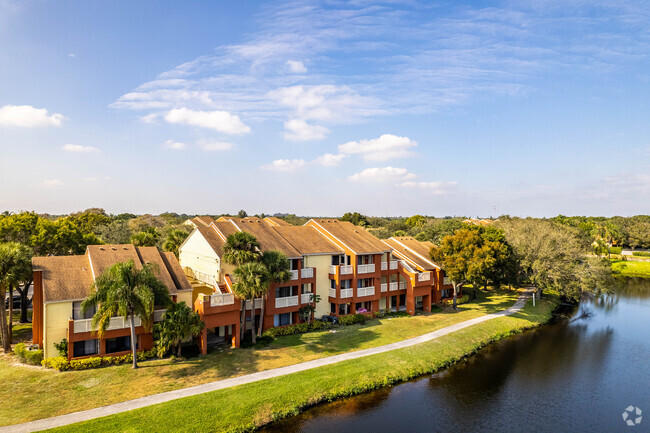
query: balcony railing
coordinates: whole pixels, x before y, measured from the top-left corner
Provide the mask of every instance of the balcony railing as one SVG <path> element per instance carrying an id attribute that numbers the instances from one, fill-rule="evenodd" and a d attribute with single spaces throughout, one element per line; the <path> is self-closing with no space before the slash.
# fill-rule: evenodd
<path id="1" fill-rule="evenodd" d="M 74 320 L 74 333 L 79 333 L 95 331 L 97 329 L 91 327 L 91 323 L 92 319 L 82 319 L 80 320 Z M 119 329 L 124 329 L 130 327 L 130 319 L 124 320 L 124 317 L 112 317 L 107 328 L 107 331 Z M 140 318 L 136 316 L 134 319 L 134 324 L 136 327 L 142 324 Z"/>
<path id="2" fill-rule="evenodd" d="M 388 284 L 386 283 L 382 283 L 381 286 L 381 292 L 387 292 L 388 290 Z"/>
<path id="3" fill-rule="evenodd" d="M 332 288 L 330 288 L 329 291 L 329 296 L 335 298 L 336 296 L 336 289 Z"/>
<path id="4" fill-rule="evenodd" d="M 153 316 L 154 322 L 161 322 L 163 316 L 166 311 L 166 309 L 161 309 L 159 310 L 154 310 L 154 314 Z"/>
<path id="5" fill-rule="evenodd" d="M 312 267 L 308 267 L 310 268 L 305 268 L 301 269 L 301 278 L 313 278 L 314 274 L 314 268 Z"/>
<path id="6" fill-rule="evenodd" d="M 383 271 L 388 270 L 388 262 L 381 262 L 381 270 Z"/>
<path id="7" fill-rule="evenodd" d="M 299 277 L 299 271 L 297 270 L 291 270 L 291 280 L 297 280 Z"/>
<path id="8" fill-rule="evenodd" d="M 399 290 L 406 290 L 407 288 L 406 282 L 400 282 L 399 285 Z"/>
<path id="9" fill-rule="evenodd" d="M 340 274 L 342 275 L 346 275 L 353 274 L 353 266 L 349 265 L 344 265 L 340 266 Z"/>
<path id="10" fill-rule="evenodd" d="M 218 285 L 214 276 L 200 271 L 196 270 L 190 268 L 193 274 L 194 279 L 198 280 L 198 281 L 218 289 Z"/>
<path id="11" fill-rule="evenodd" d="M 448 277 L 444 277 L 443 279 L 443 283 L 444 285 L 448 285 L 452 284 L 452 282 L 450 278 Z"/>
<path id="12" fill-rule="evenodd" d="M 331 265 L 329 271 L 330 274 L 336 274 L 337 272 L 337 265 Z"/>
<path id="13" fill-rule="evenodd" d="M 367 287 L 357 288 L 357 296 L 360 297 L 369 296 L 373 296 L 375 293 L 375 287 L 373 286 L 369 286 L 371 287 Z"/>
<path id="14" fill-rule="evenodd" d="M 234 304 L 234 294 L 230 293 L 220 294 L 217 293 L 210 295 L 210 306 L 214 307 L 226 305 L 230 305 Z"/>
<path id="15" fill-rule="evenodd" d="M 341 289 L 341 293 L 340 297 L 343 298 L 351 298 L 353 295 L 353 289 L 351 288 L 349 289 Z"/>
<path id="16" fill-rule="evenodd" d="M 298 296 L 290 296 L 288 297 L 276 298 L 275 301 L 275 307 L 278 308 L 282 308 L 296 306 L 298 305 Z"/>
<path id="17" fill-rule="evenodd" d="M 358 265 L 358 272 L 359 274 L 370 273 L 374 273 L 375 271 L 375 264 L 366 264 L 362 265 Z"/>
<path id="18" fill-rule="evenodd" d="M 430 281 L 431 279 L 431 273 L 429 272 L 425 272 L 427 273 L 419 273 L 418 276 L 417 280 L 421 282 L 422 281 Z"/>
<path id="19" fill-rule="evenodd" d="M 398 282 L 391 282 L 389 285 L 390 292 L 391 291 L 397 291 L 398 289 Z"/>
<path id="20" fill-rule="evenodd" d="M 254 299 L 255 303 L 255 309 L 260 309 L 262 306 L 263 299 L 261 298 L 258 298 Z M 246 308 L 247 310 L 251 310 L 252 308 L 252 304 L 250 300 L 246 300 Z"/>
<path id="21" fill-rule="evenodd" d="M 311 303 L 312 293 L 305 293 L 301 294 L 301 304 L 307 304 Z"/>
<path id="22" fill-rule="evenodd" d="M 398 261 L 394 260 L 392 261 L 390 261 L 390 270 L 394 270 L 398 269 Z"/>

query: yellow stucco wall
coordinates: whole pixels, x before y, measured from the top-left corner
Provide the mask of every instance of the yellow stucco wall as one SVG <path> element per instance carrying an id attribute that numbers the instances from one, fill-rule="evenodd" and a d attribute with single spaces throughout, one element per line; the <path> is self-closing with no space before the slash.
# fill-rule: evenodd
<path id="1" fill-rule="evenodd" d="M 220 259 L 208 243 L 203 237 L 199 231 L 194 231 L 181 248 L 179 254 L 179 261 L 182 268 L 189 267 L 195 270 L 214 276 L 218 283 L 222 283 L 220 272 Z"/>
<path id="2" fill-rule="evenodd" d="M 58 356 L 58 352 L 54 346 L 54 343 L 59 343 L 65 338 L 67 338 L 68 322 L 72 314 L 72 302 L 58 302 L 54 303 L 46 303 L 44 306 L 44 312 L 43 316 L 44 322 L 44 334 L 43 338 L 44 354 L 44 358 Z"/>
<path id="3" fill-rule="evenodd" d="M 193 298 L 193 291 L 189 291 L 178 292 L 177 295 L 177 302 L 185 301 L 186 305 L 192 308 L 194 299 Z"/>
<path id="4" fill-rule="evenodd" d="M 316 294 L 320 295 L 321 299 L 316 305 L 315 317 L 317 318 L 330 313 L 330 305 L 328 300 L 330 284 L 330 281 L 328 277 L 331 263 L 331 255 L 310 255 L 304 257 L 304 267 L 314 267 L 316 270 Z"/>

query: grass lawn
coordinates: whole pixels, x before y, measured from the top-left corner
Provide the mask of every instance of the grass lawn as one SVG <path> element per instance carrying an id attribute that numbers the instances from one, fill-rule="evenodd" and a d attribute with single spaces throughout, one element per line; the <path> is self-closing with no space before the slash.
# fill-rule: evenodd
<path id="1" fill-rule="evenodd" d="M 350 351 L 359 350 L 391 343 L 427 333 L 455 323 L 507 308 L 513 304 L 519 292 L 505 290 L 493 290 L 487 293 L 478 292 L 476 301 L 460 306 L 462 311 L 456 312 L 446 309 L 441 312 L 413 317 L 374 319 L 365 324 L 338 328 L 333 332 L 328 331 L 281 337 L 262 347 L 232 350 L 228 348 L 217 349 L 205 356 L 174 362 L 168 359 L 144 361 L 138 370 L 133 370 L 127 365 L 109 367 L 91 370 L 62 372 L 18 364 L 13 356 L 0 356 L 0 401 L 12 401 L 11 405 L 0 405 L 0 425 L 8 425 L 101 406 L 148 395 L 283 366 Z"/>
<path id="2" fill-rule="evenodd" d="M 611 260 L 612 267 L 612 271 L 615 275 L 619 275 L 631 277 L 643 277 L 650 278 L 650 261 L 635 261 Z"/>
<path id="3" fill-rule="evenodd" d="M 247 431 L 276 419 L 292 415 L 313 404 L 374 389 L 436 371 L 473 353 L 493 341 L 548 321 L 558 300 L 555 294 L 548 292 L 535 308 L 530 301 L 522 311 L 514 315 L 498 318 L 413 347 L 375 355 L 263 381 L 177 400 L 53 430 L 57 432 L 150 431 L 164 432 L 183 431 Z M 398 319 L 404 323 L 416 319 Z"/>

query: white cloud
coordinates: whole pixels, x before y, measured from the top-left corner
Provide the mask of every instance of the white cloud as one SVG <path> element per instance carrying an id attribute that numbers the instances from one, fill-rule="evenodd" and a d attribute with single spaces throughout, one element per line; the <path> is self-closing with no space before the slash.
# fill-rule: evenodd
<path id="1" fill-rule="evenodd" d="M 295 73 L 302 74 L 307 72 L 307 68 L 305 66 L 302 61 L 288 60 L 287 60 L 286 64 L 293 73 Z"/>
<path id="2" fill-rule="evenodd" d="M 78 153 L 91 153 L 100 152 L 100 149 L 97 148 L 92 146 L 86 146 L 74 144 L 66 144 L 62 146 L 62 149 L 67 152 Z"/>
<path id="3" fill-rule="evenodd" d="M 225 111 L 197 111 L 186 108 L 172 109 L 164 118 L 167 122 L 177 124 L 183 124 L 216 130 L 223 133 L 234 135 L 246 134 L 250 132 L 250 128 L 242 122 L 238 116 Z"/>
<path id="4" fill-rule="evenodd" d="M 318 157 L 314 162 L 319 165 L 326 166 L 336 166 L 341 164 L 343 160 L 348 156 L 344 154 L 338 154 L 336 155 L 328 153 Z"/>
<path id="5" fill-rule="evenodd" d="M 141 117 L 140 120 L 144 123 L 155 123 L 159 117 L 160 118 L 162 116 L 161 113 L 152 113 Z"/>
<path id="6" fill-rule="evenodd" d="M 0 126 L 10 126 L 31 128 L 32 127 L 55 126 L 60 126 L 65 118 L 62 114 L 55 113 L 49 116 L 47 108 L 36 108 L 32 106 L 26 105 L 17 106 L 13 105 L 7 105 L 0 108 Z"/>
<path id="7" fill-rule="evenodd" d="M 48 180 L 44 180 L 41 184 L 41 186 L 45 188 L 49 188 L 58 187 L 64 185 L 63 181 L 62 181 L 58 179 L 50 179 Z"/>
<path id="8" fill-rule="evenodd" d="M 300 159 L 281 159 L 275 160 L 270 164 L 264 165 L 261 168 L 265 170 L 277 171 L 286 172 L 295 172 L 300 170 L 304 168 L 307 164 L 306 160 Z"/>
<path id="9" fill-rule="evenodd" d="M 330 132 L 328 128 L 318 125 L 309 125 L 306 121 L 299 119 L 292 119 L 284 123 L 285 133 L 284 135 L 285 139 L 293 141 L 304 141 L 324 139 Z"/>
<path id="10" fill-rule="evenodd" d="M 384 161 L 392 159 L 409 157 L 415 155 L 410 149 L 417 147 L 417 142 L 405 137 L 396 136 L 391 134 L 383 134 L 379 138 L 373 139 L 347 142 L 338 146 L 339 152 L 345 154 L 359 154 L 364 160 L 371 161 Z"/>
<path id="11" fill-rule="evenodd" d="M 348 180 L 355 182 L 400 182 L 415 178 L 417 176 L 409 172 L 404 168 L 384 167 L 382 168 L 369 168 L 364 170 L 349 177 Z"/>
<path id="12" fill-rule="evenodd" d="M 76 55 L 73 53 L 69 53 L 67 56 L 71 58 L 76 58 Z"/>
<path id="13" fill-rule="evenodd" d="M 176 150 L 183 150 L 186 148 L 186 144 L 182 142 L 175 141 L 170 139 L 166 141 L 164 147 L 169 149 Z"/>
<path id="14" fill-rule="evenodd" d="M 202 150 L 207 151 L 224 151 L 229 150 L 233 148 L 234 144 L 229 142 L 222 142 L 203 139 L 205 140 L 200 140 L 196 143 Z"/>
<path id="15" fill-rule="evenodd" d="M 425 190 L 428 190 L 432 192 L 437 195 L 440 194 L 444 194 L 449 192 L 457 186 L 457 182 L 453 181 L 447 182 L 438 181 L 424 182 L 406 181 L 408 182 L 403 182 L 397 185 L 398 186 L 406 188 L 413 188 Z"/>

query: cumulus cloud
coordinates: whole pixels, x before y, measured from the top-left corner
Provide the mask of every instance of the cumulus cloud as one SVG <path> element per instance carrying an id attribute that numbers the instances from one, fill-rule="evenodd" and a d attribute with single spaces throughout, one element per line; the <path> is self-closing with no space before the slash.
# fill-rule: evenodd
<path id="1" fill-rule="evenodd" d="M 415 155 L 411 149 L 417 147 L 417 143 L 407 137 L 402 137 L 390 134 L 385 134 L 375 139 L 365 139 L 357 141 L 351 141 L 338 146 L 339 152 L 345 154 L 356 154 L 361 156 L 364 160 L 371 161 L 384 161 L 392 159 L 409 157 Z"/>
<path id="2" fill-rule="evenodd" d="M 186 148 L 186 144 L 182 142 L 175 141 L 170 139 L 166 141 L 164 147 L 169 149 L 176 150 L 183 150 Z"/>
<path id="3" fill-rule="evenodd" d="M 229 142 L 223 142 L 212 140 L 203 139 L 205 140 L 200 140 L 196 143 L 202 150 L 207 151 L 224 151 L 229 150 L 233 148 L 234 144 Z"/>
<path id="4" fill-rule="evenodd" d="M 238 135 L 245 134 L 250 132 L 250 127 L 244 124 L 238 116 L 225 111 L 198 111 L 186 108 L 174 109 L 167 113 L 164 118 L 167 122 L 175 124 L 182 124 L 211 129 L 227 134 L 234 135 Z"/>
<path id="5" fill-rule="evenodd" d="M 300 170 L 304 168 L 307 164 L 306 160 L 300 159 L 278 159 L 280 160 L 275 160 L 270 164 L 263 165 L 261 168 L 265 170 L 285 172 L 295 172 Z"/>
<path id="6" fill-rule="evenodd" d="M 58 179 L 51 179 L 47 180 L 43 180 L 41 184 L 42 187 L 47 188 L 51 188 L 58 187 L 64 185 L 64 182 Z"/>
<path id="7" fill-rule="evenodd" d="M 338 155 L 332 154 L 327 153 L 323 155 L 318 157 L 314 162 L 319 165 L 326 166 L 336 166 L 341 164 L 343 160 L 348 156 L 344 154 L 336 154 Z"/>
<path id="8" fill-rule="evenodd" d="M 409 172 L 404 168 L 396 168 L 388 166 L 390 167 L 376 168 L 369 168 L 364 170 L 349 177 L 348 180 L 355 182 L 397 182 L 406 181 L 414 178 L 417 176 Z"/>
<path id="9" fill-rule="evenodd" d="M 58 113 L 48 114 L 48 110 L 44 108 L 37 108 L 27 105 L 15 106 L 17 105 L 6 105 L 0 108 L 0 127 L 4 126 L 23 127 L 28 128 L 50 126 L 61 126 L 62 122 L 66 117 Z"/>
<path id="10" fill-rule="evenodd" d="M 309 125 L 306 121 L 299 119 L 292 119 L 284 123 L 285 133 L 284 135 L 285 139 L 293 141 L 306 141 L 324 139 L 330 132 L 328 128 L 318 125 Z"/>
<path id="11" fill-rule="evenodd" d="M 66 144 L 62 146 L 62 149 L 67 152 L 76 153 L 91 153 L 100 152 L 100 149 L 97 148 L 92 146 L 88 146 L 73 144 Z"/>
<path id="12" fill-rule="evenodd" d="M 286 64 L 289 68 L 291 72 L 296 73 L 302 74 L 307 72 L 307 68 L 305 66 L 302 61 L 288 60 L 287 60 Z"/>
<path id="13" fill-rule="evenodd" d="M 424 182 L 406 181 L 408 182 L 403 182 L 397 185 L 398 186 L 406 188 L 413 188 L 431 191 L 432 192 L 437 195 L 447 193 L 451 190 L 457 186 L 457 182 L 453 181 L 447 182 L 438 181 Z"/>

